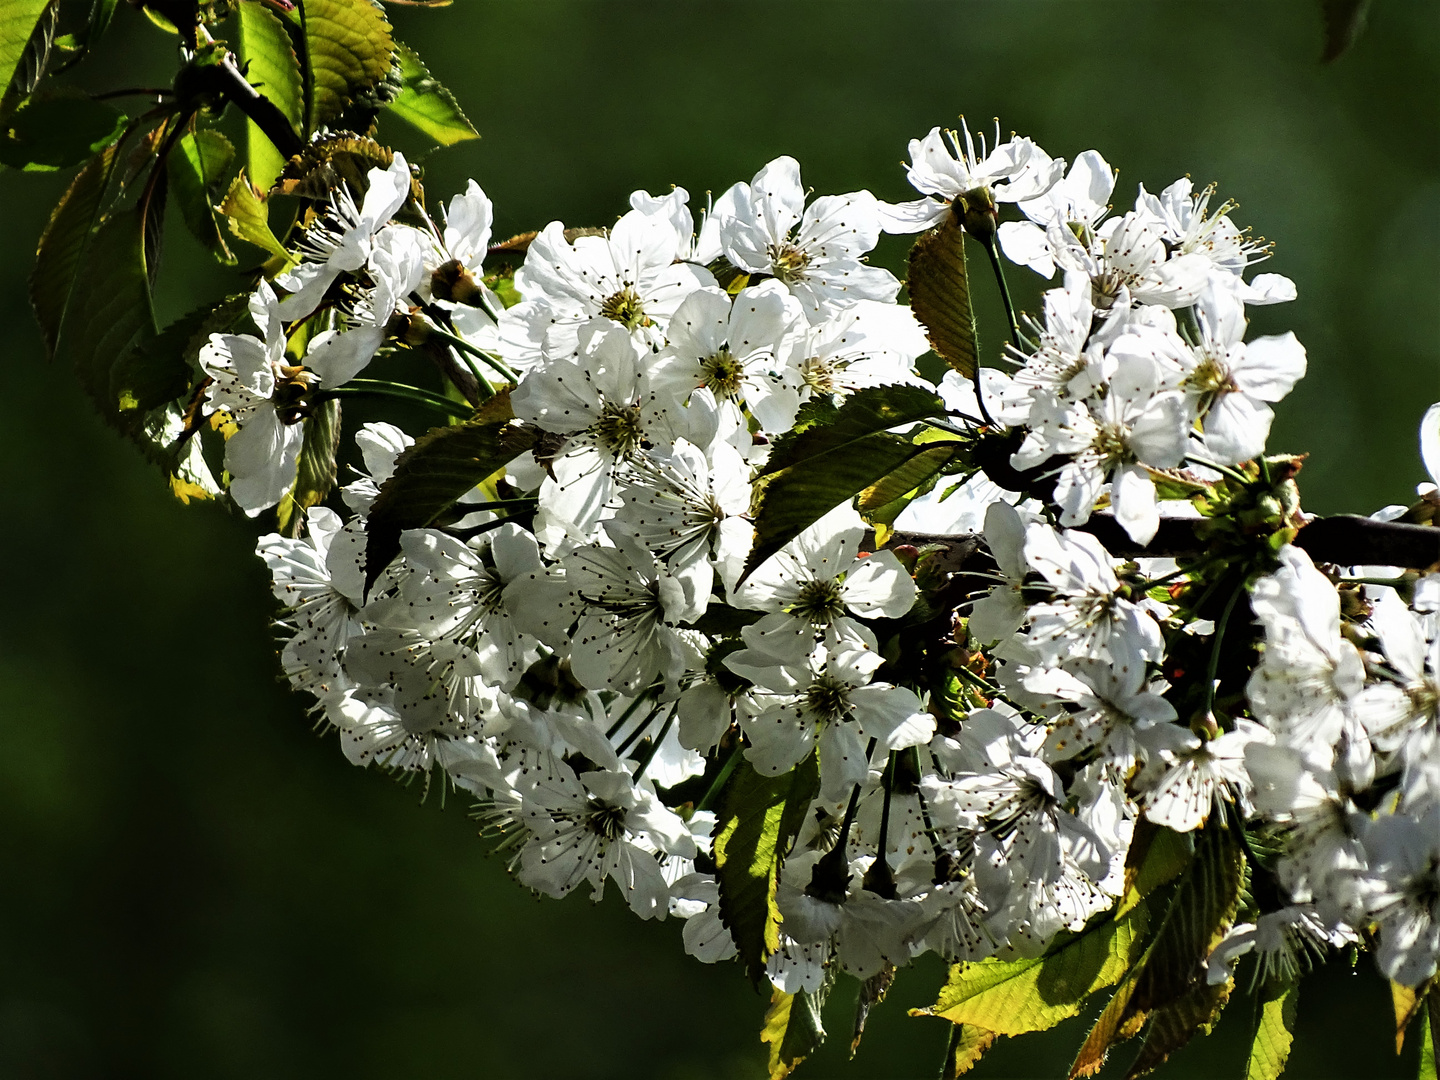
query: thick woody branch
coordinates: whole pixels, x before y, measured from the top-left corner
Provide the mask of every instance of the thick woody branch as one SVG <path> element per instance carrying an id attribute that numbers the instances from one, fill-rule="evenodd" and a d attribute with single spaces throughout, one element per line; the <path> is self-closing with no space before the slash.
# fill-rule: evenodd
<path id="1" fill-rule="evenodd" d="M 287 159 L 304 151 L 307 146 L 279 108 L 250 84 L 237 66 L 232 55 L 227 55 L 218 64 L 207 67 L 213 90 L 231 102 L 256 124 L 282 155 Z"/>

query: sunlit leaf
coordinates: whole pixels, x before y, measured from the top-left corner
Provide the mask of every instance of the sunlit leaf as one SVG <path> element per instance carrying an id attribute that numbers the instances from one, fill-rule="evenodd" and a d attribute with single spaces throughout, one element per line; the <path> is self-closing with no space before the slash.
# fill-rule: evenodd
<path id="1" fill-rule="evenodd" d="M 259 198 L 242 169 L 233 182 L 218 209 L 227 220 L 230 230 L 239 238 L 261 248 L 279 258 L 289 261 L 291 257 L 269 227 L 269 206 Z"/>
<path id="2" fill-rule="evenodd" d="M 1290 1053 L 1293 1040 L 1298 1001 L 1298 982 L 1267 980 L 1260 989 L 1259 1013 L 1247 1063 L 1246 1080 L 1277 1080 L 1283 1072 Z"/>
<path id="3" fill-rule="evenodd" d="M 235 265 L 236 259 L 227 246 L 215 204 L 225 190 L 224 181 L 235 155 L 234 146 L 221 134 L 213 129 L 186 133 L 171 151 L 168 162 L 171 190 L 188 229 L 222 264 Z"/>
<path id="4" fill-rule="evenodd" d="M 747 575 L 816 520 L 876 482 L 909 459 L 916 452 L 912 442 L 887 430 L 944 413 L 944 402 L 931 391 L 914 385 L 871 387 L 848 397 L 839 408 L 817 407 L 804 411 L 795 429 L 777 440 L 756 490 L 755 510 L 756 540 L 744 570 Z"/>
<path id="5" fill-rule="evenodd" d="M 1143 817 L 1136 822 L 1134 834 L 1127 856 L 1125 872 L 1125 889 L 1116 915 L 1122 914 L 1181 873 L 1189 863 L 1194 851 L 1193 834 L 1180 832 L 1158 825 Z"/>
<path id="6" fill-rule="evenodd" d="M 1243 849 L 1235 833 L 1215 821 L 1197 835 L 1194 855 L 1174 889 L 1169 905 L 1150 945 L 1097 1019 L 1071 1068 L 1070 1077 L 1094 1075 L 1102 1066 L 1111 1047 L 1137 1034 L 1148 1015 L 1177 1001 L 1205 982 L 1206 961 L 1233 923 L 1245 884 L 1246 866 Z"/>
<path id="7" fill-rule="evenodd" d="M 402 43 L 396 42 L 396 54 L 400 64 L 401 89 L 397 98 L 385 107 L 442 145 L 447 146 L 480 137 L 459 107 L 451 93 L 436 80 L 414 52 Z"/>
<path id="8" fill-rule="evenodd" d="M 117 156 L 117 147 L 111 146 L 86 165 L 77 175 L 57 205 L 39 241 L 36 264 L 29 280 L 29 295 L 49 353 L 54 356 L 63 319 L 81 257 L 101 208 Z"/>
<path id="9" fill-rule="evenodd" d="M 978 1063 L 984 1054 L 998 1038 L 998 1034 L 970 1025 L 956 1025 L 952 1030 L 941 1075 L 942 1080 L 955 1080 L 966 1073 Z"/>
<path id="10" fill-rule="evenodd" d="M 719 798 L 713 848 L 719 892 L 719 914 L 724 925 L 728 927 L 750 979 L 758 985 L 768 957 L 779 948 L 781 915 L 775 901 L 781 867 L 819 785 L 818 763 L 813 753 L 791 771 L 777 776 L 762 776 L 745 761 L 736 768 Z"/>
<path id="11" fill-rule="evenodd" d="M 1044 1030 L 1078 1013 L 1087 996 L 1122 979 L 1139 954 L 1149 917 L 1142 904 L 1117 921 L 1108 919 L 1077 933 L 1040 957 L 1015 960 L 988 959 L 954 966 L 933 1007 L 912 1010 L 912 1015 L 930 1015 L 1010 1036 Z"/>
<path id="12" fill-rule="evenodd" d="M 50 0 L 38 19 L 24 47 L 8 83 L 0 85 L 4 89 L 0 99 L 0 127 L 7 123 L 9 118 L 39 83 L 48 65 L 54 45 L 59 16 L 59 0 Z"/>
<path id="13" fill-rule="evenodd" d="M 82 162 L 119 140 L 126 128 L 127 118 L 102 103 L 83 97 L 64 96 L 31 98 L 8 121 L 7 128 L 0 140 L 0 164 L 27 171 L 53 171 Z"/>
<path id="14" fill-rule="evenodd" d="M 368 0 L 304 0 L 301 4 L 309 79 L 306 89 L 308 128 L 312 132 L 339 116 L 356 95 L 379 85 L 391 71 L 394 55 L 391 29 L 380 8 Z"/>
<path id="15" fill-rule="evenodd" d="M 0 6 L 0 87 L 9 87 L 16 72 L 24 59 L 34 31 L 46 12 L 48 0 L 5 0 Z"/>
<path id="16" fill-rule="evenodd" d="M 1436 981 L 1432 978 L 1418 987 L 1407 987 L 1392 980 L 1390 984 L 1395 1021 L 1395 1044 L 1397 1056 L 1403 1049 L 1406 1031 L 1425 1005 L 1429 991 Z"/>
<path id="17" fill-rule="evenodd" d="M 835 974 L 831 966 L 817 991 L 790 995 L 777 988 L 772 989 L 771 1002 L 760 1037 L 762 1043 L 769 1043 L 767 1067 L 770 1080 L 785 1080 L 803 1060 L 822 1044 L 826 1036 L 822 1021 L 822 1011 L 833 985 Z"/>
<path id="18" fill-rule="evenodd" d="M 472 421 L 431 430 L 397 458 L 392 476 L 381 487 L 367 521 L 366 583 L 368 588 L 400 551 L 400 537 L 403 530 L 431 526 L 461 497 L 536 443 L 537 430 L 515 423 L 509 411 L 508 395 L 503 391 L 483 407 Z"/>
<path id="19" fill-rule="evenodd" d="M 978 367 L 977 334 L 969 287 L 965 247 L 965 233 L 953 214 L 947 214 L 941 225 L 921 235 L 910 252 L 907 286 L 914 314 L 926 328 L 932 348 L 950 367 L 971 378 Z"/>
<path id="20" fill-rule="evenodd" d="M 910 457 L 859 494 L 857 508 L 870 524 L 891 525 L 913 498 L 931 489 L 946 467 L 958 456 L 964 453 L 965 444 L 953 440 L 946 442 L 930 443 L 916 448 Z"/>
<path id="21" fill-rule="evenodd" d="M 260 3 L 244 2 L 238 5 L 238 49 L 246 68 L 246 79 L 275 105 L 297 133 L 302 132 L 305 120 L 305 100 L 300 67 L 289 34 L 280 18 Z M 282 171 L 286 159 L 257 125 L 247 118 L 247 170 L 254 183 L 267 191 Z"/>

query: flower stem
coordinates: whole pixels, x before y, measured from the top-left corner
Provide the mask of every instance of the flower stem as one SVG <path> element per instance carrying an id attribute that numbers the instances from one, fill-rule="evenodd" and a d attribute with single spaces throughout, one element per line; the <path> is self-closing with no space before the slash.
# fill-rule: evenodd
<path id="1" fill-rule="evenodd" d="M 737 741 L 713 783 L 695 807 L 696 812 L 708 809 L 718 796 L 741 759 L 741 748 Z"/>
<path id="2" fill-rule="evenodd" d="M 1000 258 L 996 239 L 992 235 L 984 244 L 997 280 L 1008 319 L 1012 344 L 1018 350 L 1023 350 L 1018 320 Z"/>
<path id="3" fill-rule="evenodd" d="M 450 417 L 468 420 L 474 413 L 473 407 L 416 387 L 381 380 L 353 379 L 343 386 L 321 391 L 314 395 L 313 400 L 326 400 L 333 398 L 364 396 L 388 397 L 427 406 Z"/>
<path id="4" fill-rule="evenodd" d="M 1213 710 L 1217 675 L 1220 659 L 1221 647 L 1228 623 L 1237 602 L 1244 589 L 1243 581 L 1234 590 L 1227 601 L 1217 625 L 1207 668 L 1206 699 L 1206 715 L 1213 717 Z"/>
<path id="5" fill-rule="evenodd" d="M 1186 460 L 1194 464 L 1217 471 L 1241 484 L 1250 485 L 1254 481 L 1232 468 L 1188 453 Z"/>

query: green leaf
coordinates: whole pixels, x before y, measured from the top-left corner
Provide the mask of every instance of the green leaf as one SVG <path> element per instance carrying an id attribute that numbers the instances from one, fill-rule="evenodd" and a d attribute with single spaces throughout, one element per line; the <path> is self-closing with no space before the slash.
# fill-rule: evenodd
<path id="1" fill-rule="evenodd" d="M 1171 1054 L 1186 1045 L 1195 1034 L 1209 1034 L 1228 1000 L 1235 984 L 1232 978 L 1212 986 L 1203 979 L 1176 1001 L 1154 1011 L 1139 1052 L 1125 1079 L 1134 1080 L 1151 1072 L 1165 1062 Z"/>
<path id="2" fill-rule="evenodd" d="M 891 525 L 913 498 L 929 490 L 950 463 L 965 451 L 965 445 L 956 439 L 944 442 L 931 442 L 916 448 L 913 454 L 899 466 L 860 493 L 857 510 L 872 524 Z"/>
<path id="3" fill-rule="evenodd" d="M 0 6 L 0 87 L 9 87 L 26 54 L 36 27 L 46 12 L 49 0 L 5 0 Z"/>
<path id="4" fill-rule="evenodd" d="M 282 534 L 291 537 L 297 536 L 304 521 L 304 511 L 322 502 L 333 488 L 337 475 L 337 461 L 341 432 L 341 402 L 337 399 L 330 399 L 321 403 L 303 422 L 303 442 L 297 465 L 297 476 L 294 486 L 282 499 L 277 509 L 278 526 Z"/>
<path id="5" fill-rule="evenodd" d="M 1149 947 L 1096 1021 L 1071 1068 L 1070 1077 L 1094 1075 L 1102 1066 L 1111 1046 L 1136 1035 L 1150 1012 L 1169 1006 L 1205 984 L 1206 961 L 1232 924 L 1245 886 L 1246 866 L 1242 845 L 1234 832 L 1214 820 L 1196 836 L 1194 855 L 1176 887 L 1165 915 Z"/>
<path id="6" fill-rule="evenodd" d="M 392 476 L 381 487 L 367 519 L 366 590 L 399 552 L 402 531 L 433 525 L 457 500 L 526 450 L 535 446 L 537 430 L 516 424 L 509 412 L 508 394 L 503 391 L 484 406 L 471 421 L 431 430 L 397 458 Z"/>
<path id="7" fill-rule="evenodd" d="M 52 171 L 76 164 L 100 152 L 120 139 L 126 128 L 127 118 L 102 103 L 83 97 L 31 98 L 14 114 L 0 143 L 0 164 L 27 171 Z"/>
<path id="8" fill-rule="evenodd" d="M 802 422 L 776 442 L 756 491 L 755 517 L 756 539 L 741 580 L 816 520 L 904 464 L 916 451 L 908 439 L 888 433 L 888 429 L 944 413 L 944 402 L 931 391 L 918 386 L 898 385 L 867 388 L 847 398 L 839 408 L 802 411 Z"/>
<path id="9" fill-rule="evenodd" d="M 913 1010 L 911 1015 L 932 1015 L 1007 1036 L 1045 1030 L 1078 1013 L 1087 996 L 1122 979 L 1138 955 L 1149 918 L 1144 904 L 1134 907 L 1120 920 L 1107 919 L 1078 933 L 1039 957 L 1016 960 L 989 959 L 955 965 L 934 1006 Z"/>
<path id="10" fill-rule="evenodd" d="M 1260 990 L 1258 1016 L 1247 1065 L 1246 1080 L 1277 1080 L 1283 1072 L 1291 1050 L 1298 1002 L 1298 982 L 1267 980 Z"/>
<path id="11" fill-rule="evenodd" d="M 1137 822 L 1127 857 L 1125 873 L 1125 890 L 1117 910 L 1118 917 L 1176 877 L 1189 865 L 1194 850 L 1193 833 L 1182 833 L 1154 823 L 1143 817 Z"/>
<path id="12" fill-rule="evenodd" d="M 998 1038 L 998 1034 L 970 1025 L 955 1025 L 951 1031 L 941 1076 L 943 1080 L 954 1080 L 966 1073 L 977 1064 L 983 1055 Z"/>
<path id="13" fill-rule="evenodd" d="M 978 367 L 977 334 L 968 281 L 964 231 L 953 214 L 947 214 L 941 225 L 925 233 L 917 240 L 910 253 L 907 285 L 914 314 L 926 328 L 932 348 L 949 366 L 968 378 L 973 377 Z"/>
<path id="14" fill-rule="evenodd" d="M 367 0 L 302 0 L 301 8 L 303 20 L 309 80 L 306 97 L 309 132 L 313 132 L 341 114 L 349 102 L 362 92 L 376 88 L 391 71 L 395 50 L 390 27 L 379 7 Z"/>
<path id="15" fill-rule="evenodd" d="M 33 92 L 43 75 L 48 64 L 54 44 L 59 15 L 59 0 L 50 0 L 33 28 L 11 77 L 4 86 L 3 94 L 0 98 L 0 128 L 3 128 L 20 104 Z"/>
<path id="16" fill-rule="evenodd" d="M 402 43 L 396 41 L 395 48 L 400 67 L 401 87 L 398 97 L 386 107 L 443 146 L 448 146 L 480 136 L 460 109 L 453 96 L 435 79 L 413 51 Z"/>
<path id="17" fill-rule="evenodd" d="M 263 249 L 288 263 L 294 261 L 270 229 L 268 204 L 261 200 L 251 185 L 242 169 L 233 182 L 218 210 L 227 220 L 230 229 L 237 237 Z"/>
<path id="18" fill-rule="evenodd" d="M 74 364 L 82 384 L 108 422 L 124 427 L 115 399 L 111 397 L 111 368 L 138 338 L 152 335 L 155 329 L 146 258 L 147 205 L 143 204 L 109 218 L 95 233 L 73 287 L 60 335 L 57 356 Z"/>
<path id="19" fill-rule="evenodd" d="M 236 259 L 227 246 L 215 205 L 224 190 L 224 177 L 232 164 L 235 154 L 233 144 L 216 130 L 189 132 L 179 140 L 169 155 L 168 167 L 172 190 L 188 229 L 224 265 L 235 265 Z"/>
<path id="20" fill-rule="evenodd" d="M 290 36 L 282 20 L 274 13 L 257 2 L 243 2 L 238 5 L 238 49 L 246 68 L 246 79 L 278 108 L 298 134 L 304 130 L 305 100 L 300 67 Z M 247 169 L 253 181 L 263 190 L 269 190 L 284 167 L 285 157 L 254 122 L 247 119 Z"/>
<path id="21" fill-rule="evenodd" d="M 816 991 L 790 995 L 776 988 L 772 990 L 771 1002 L 760 1037 L 762 1042 L 770 1045 L 767 1065 L 770 1080 L 785 1080 L 803 1060 L 822 1044 L 826 1036 L 822 1021 L 823 1007 L 836 979 L 834 965 L 827 969 L 821 985 Z"/>
<path id="22" fill-rule="evenodd" d="M 99 214 L 117 156 L 117 147 L 112 145 L 87 164 L 77 175 L 57 205 L 39 241 L 36 264 L 29 280 L 29 296 L 49 354 L 53 357 L 76 274 L 94 222 Z"/>
<path id="23" fill-rule="evenodd" d="M 212 334 L 229 330 L 248 309 L 249 294 L 236 294 L 216 304 L 207 304 L 174 321 L 155 337 L 142 340 L 123 355 L 111 371 L 111 397 L 122 416 L 129 414 L 131 423 L 138 424 L 145 414 L 186 394 L 193 384 L 199 350 Z"/>
<path id="24" fill-rule="evenodd" d="M 789 772 L 776 776 L 761 776 L 745 761 L 737 767 L 719 798 L 713 848 L 719 892 L 719 914 L 724 925 L 728 927 L 750 979 L 758 985 L 768 957 L 780 947 L 779 928 L 782 918 L 775 901 L 781 867 L 820 783 L 817 759 L 813 753 Z"/>

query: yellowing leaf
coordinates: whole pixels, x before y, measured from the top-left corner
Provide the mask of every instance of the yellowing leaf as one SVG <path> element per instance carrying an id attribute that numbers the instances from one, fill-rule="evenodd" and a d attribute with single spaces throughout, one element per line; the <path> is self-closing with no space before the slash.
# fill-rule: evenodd
<path id="1" fill-rule="evenodd" d="M 990 959 L 956 965 L 933 1006 L 912 1011 L 912 1015 L 930 1015 L 1010 1036 L 1044 1030 L 1078 1013 L 1084 1000 L 1095 991 L 1114 984 L 1125 975 L 1138 955 L 1149 916 L 1143 905 L 1133 908 L 1123 919 L 1106 921 L 1082 931 L 1041 957 L 1017 960 Z"/>
<path id="2" fill-rule="evenodd" d="M 1298 983 L 1267 981 L 1261 989 L 1259 1015 L 1247 1065 L 1246 1080 L 1277 1080 L 1283 1072 L 1291 1050 L 1298 1002 Z"/>
<path id="3" fill-rule="evenodd" d="M 1172 1053 L 1186 1045 L 1195 1034 L 1209 1034 L 1228 1000 L 1235 984 L 1232 978 L 1214 985 L 1201 981 L 1176 1001 L 1155 1010 L 1138 1055 L 1125 1080 L 1136 1080 L 1162 1065 Z"/>
<path id="4" fill-rule="evenodd" d="M 985 1052 L 998 1038 L 998 1034 L 970 1025 L 955 1025 L 951 1034 L 942 1071 L 942 1080 L 955 1080 L 966 1073 L 977 1064 Z"/>
<path id="5" fill-rule="evenodd" d="M 259 198 L 242 169 L 234 181 L 219 208 L 220 213 L 225 216 L 232 232 L 238 237 L 289 263 L 294 260 L 269 228 L 268 205 Z"/>

